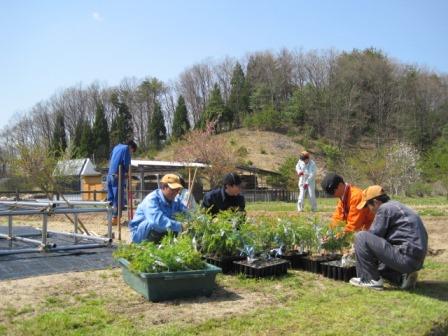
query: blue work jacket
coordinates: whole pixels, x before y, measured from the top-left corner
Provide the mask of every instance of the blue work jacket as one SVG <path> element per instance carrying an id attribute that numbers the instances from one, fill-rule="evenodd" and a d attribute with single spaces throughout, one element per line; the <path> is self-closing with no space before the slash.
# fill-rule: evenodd
<path id="1" fill-rule="evenodd" d="M 122 171 L 123 177 L 127 173 L 129 166 L 131 162 L 131 155 L 129 150 L 129 146 L 125 144 L 118 144 L 113 148 L 110 160 L 109 167 L 108 175 L 118 175 L 119 165 L 122 165 Z"/>
<path id="2" fill-rule="evenodd" d="M 164 233 L 170 230 L 174 232 L 182 232 L 182 224 L 174 219 L 174 215 L 179 212 L 185 212 L 187 209 L 178 197 L 171 202 L 166 201 L 161 189 L 157 189 L 146 196 L 142 202 L 138 206 L 134 218 L 129 222 L 129 227 L 132 242 L 137 243 L 147 239 L 150 231 L 153 230 L 159 233 Z"/>

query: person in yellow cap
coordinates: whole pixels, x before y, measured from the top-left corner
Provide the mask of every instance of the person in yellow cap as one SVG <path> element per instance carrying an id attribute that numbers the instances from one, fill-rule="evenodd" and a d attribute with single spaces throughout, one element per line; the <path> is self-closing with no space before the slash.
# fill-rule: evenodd
<path id="1" fill-rule="evenodd" d="M 181 190 L 182 186 L 179 176 L 172 174 L 168 174 L 163 176 L 160 182 L 159 188 L 150 193 L 138 206 L 134 217 L 129 223 L 129 228 L 132 242 L 137 243 L 147 240 L 152 242 L 159 243 L 165 234 L 169 231 L 177 233 L 182 231 L 182 224 L 174 219 L 175 214 L 181 212 L 186 212 L 187 208 L 177 196 Z"/>
<path id="2" fill-rule="evenodd" d="M 418 275 L 417 271 L 421 269 L 427 252 L 428 236 L 422 220 L 417 213 L 399 202 L 391 200 L 380 185 L 375 185 L 369 187 L 362 192 L 362 201 L 358 204 L 357 209 L 367 208 L 376 215 L 369 231 L 356 232 L 354 245 L 357 262 L 356 267 L 358 277 L 350 279 L 350 284 L 357 286 L 380 290 L 383 289 L 383 280 L 382 276 L 403 289 L 410 289 L 415 287 Z"/>

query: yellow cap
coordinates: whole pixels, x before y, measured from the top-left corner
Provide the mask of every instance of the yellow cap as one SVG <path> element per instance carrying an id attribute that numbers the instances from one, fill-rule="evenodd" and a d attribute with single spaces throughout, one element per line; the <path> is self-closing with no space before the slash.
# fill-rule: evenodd
<path id="1" fill-rule="evenodd" d="M 374 186 L 370 186 L 364 190 L 363 189 L 362 196 L 362 201 L 357 205 L 357 209 L 360 210 L 364 208 L 367 202 L 368 201 L 377 197 L 385 194 L 385 193 L 382 187 L 378 185 L 372 185 Z"/>
<path id="2" fill-rule="evenodd" d="M 170 189 L 176 189 L 183 188 L 179 176 L 174 174 L 167 174 L 163 176 L 160 182 L 166 184 L 167 184 Z"/>

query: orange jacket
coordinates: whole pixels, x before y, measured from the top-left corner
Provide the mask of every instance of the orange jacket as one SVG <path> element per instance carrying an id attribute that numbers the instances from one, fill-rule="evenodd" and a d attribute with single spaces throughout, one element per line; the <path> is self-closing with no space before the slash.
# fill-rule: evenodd
<path id="1" fill-rule="evenodd" d="M 365 208 L 361 210 L 356 209 L 356 206 L 361 202 L 362 196 L 362 190 L 354 186 L 347 184 L 343 197 L 339 200 L 335 211 L 332 217 L 332 226 L 338 225 L 336 224 L 341 221 L 347 222 L 344 229 L 345 232 L 352 232 L 364 230 L 368 230 L 370 227 L 374 218 L 374 214 L 370 212 L 368 208 Z"/>

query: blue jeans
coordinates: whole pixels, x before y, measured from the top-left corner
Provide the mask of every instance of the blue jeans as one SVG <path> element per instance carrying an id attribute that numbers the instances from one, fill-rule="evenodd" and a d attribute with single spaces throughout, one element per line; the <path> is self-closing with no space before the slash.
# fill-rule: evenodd
<path id="1" fill-rule="evenodd" d="M 108 200 L 112 205 L 114 210 L 113 211 L 113 216 L 117 216 L 118 214 L 118 175 L 108 175 L 107 178 L 107 182 Z M 122 189 L 121 202 L 121 208 L 123 209 L 126 204 L 126 192 L 125 194 L 126 184 L 124 176 L 122 179 L 122 184 L 121 191 Z"/>

